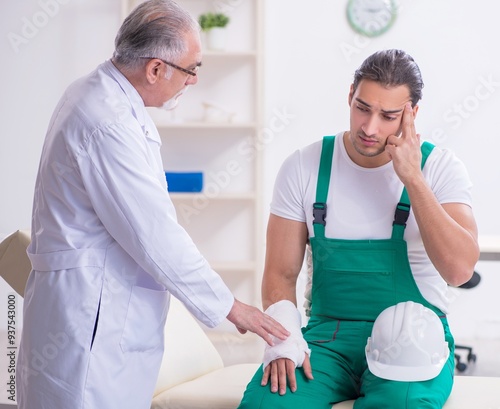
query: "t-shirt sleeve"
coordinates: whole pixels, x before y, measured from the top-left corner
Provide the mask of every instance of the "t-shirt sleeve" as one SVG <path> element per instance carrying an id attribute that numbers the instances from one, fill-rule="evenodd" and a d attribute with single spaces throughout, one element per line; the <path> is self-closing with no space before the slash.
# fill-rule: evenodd
<path id="1" fill-rule="evenodd" d="M 284 218 L 296 221 L 305 222 L 306 218 L 303 205 L 304 191 L 302 176 L 300 151 L 296 151 L 285 160 L 280 169 L 277 176 L 274 187 L 272 200 L 270 208 L 271 213 Z"/>
<path id="2" fill-rule="evenodd" d="M 453 152 L 447 149 L 443 149 L 435 148 L 429 157 L 423 172 L 428 174 L 427 180 L 432 181 L 432 189 L 437 199 L 441 204 L 450 203 L 462 203 L 472 207 L 472 189 L 473 185 L 467 170 L 463 162 L 457 158 Z"/>

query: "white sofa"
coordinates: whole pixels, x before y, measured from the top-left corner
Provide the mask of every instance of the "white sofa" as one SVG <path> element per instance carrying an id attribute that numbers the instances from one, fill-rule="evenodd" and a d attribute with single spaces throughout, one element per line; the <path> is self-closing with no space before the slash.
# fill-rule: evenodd
<path id="1" fill-rule="evenodd" d="M 173 299 L 166 326 L 166 349 L 151 409 L 236 409 L 247 384 L 259 366 L 258 364 L 240 364 L 224 367 L 220 355 L 196 321 L 178 300 Z M 456 376 L 452 393 L 443 409 L 500 409 L 500 377 L 488 377 Z M 332 409 L 352 409 L 353 401 L 347 401 L 333 405 Z"/>
<path id="2" fill-rule="evenodd" d="M 173 298 L 165 329 L 165 352 L 152 402 L 151 409 L 235 409 L 238 405 L 247 384 L 259 366 L 258 364 L 239 364 L 225 367 L 218 352 L 197 322 L 177 299 Z M 481 377 L 457 376 L 451 396 L 443 409 L 500 409 L 500 377 Z M 28 231 L 17 231 L 0 243 L 0 274 L 22 297 L 26 280 L 30 270 L 29 260 L 26 255 L 26 249 L 30 239 Z M 351 409 L 353 402 L 349 401 L 333 405 L 332 409 Z"/>

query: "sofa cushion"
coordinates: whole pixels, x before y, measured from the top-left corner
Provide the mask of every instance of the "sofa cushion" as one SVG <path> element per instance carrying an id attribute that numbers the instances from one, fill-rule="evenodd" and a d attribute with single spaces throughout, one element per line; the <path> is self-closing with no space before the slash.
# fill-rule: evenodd
<path id="1" fill-rule="evenodd" d="M 161 393 L 154 398 L 150 409 L 235 409 L 239 404 L 246 386 L 261 364 L 250 363 L 248 364 L 239 364 L 228 366 L 205 375 L 191 381 L 174 387 Z"/>
<path id="2" fill-rule="evenodd" d="M 223 362 L 218 352 L 199 324 L 180 301 L 172 297 L 169 311 L 165 328 L 165 350 L 154 394 L 155 395 L 174 386 L 194 379 L 213 371 L 223 367 Z"/>

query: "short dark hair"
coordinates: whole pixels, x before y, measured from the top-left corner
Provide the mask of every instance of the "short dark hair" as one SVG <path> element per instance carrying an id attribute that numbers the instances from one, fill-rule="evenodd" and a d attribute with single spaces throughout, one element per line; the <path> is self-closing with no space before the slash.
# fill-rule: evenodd
<path id="1" fill-rule="evenodd" d="M 422 90 L 424 85 L 419 67 L 411 56 L 402 50 L 390 49 L 376 52 L 368 57 L 355 72 L 354 77 L 353 86 L 354 92 L 362 79 L 378 82 L 385 87 L 394 87 L 404 85 L 408 86 L 412 103 L 414 107 L 422 97 Z"/>

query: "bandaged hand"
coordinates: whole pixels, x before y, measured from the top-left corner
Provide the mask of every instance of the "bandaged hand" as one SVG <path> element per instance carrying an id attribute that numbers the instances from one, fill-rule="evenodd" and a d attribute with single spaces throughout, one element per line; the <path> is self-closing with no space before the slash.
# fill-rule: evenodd
<path id="1" fill-rule="evenodd" d="M 301 332 L 301 318 L 300 313 L 293 303 L 288 300 L 282 300 L 268 307 L 269 308 L 264 312 L 277 321 L 282 325 L 290 332 L 290 336 L 285 340 L 281 340 L 273 336 L 274 346 L 266 345 L 263 361 L 263 370 L 273 361 L 280 358 L 286 358 L 292 361 L 296 367 L 301 367 L 304 361 L 305 354 L 310 356 L 311 352 Z"/>

